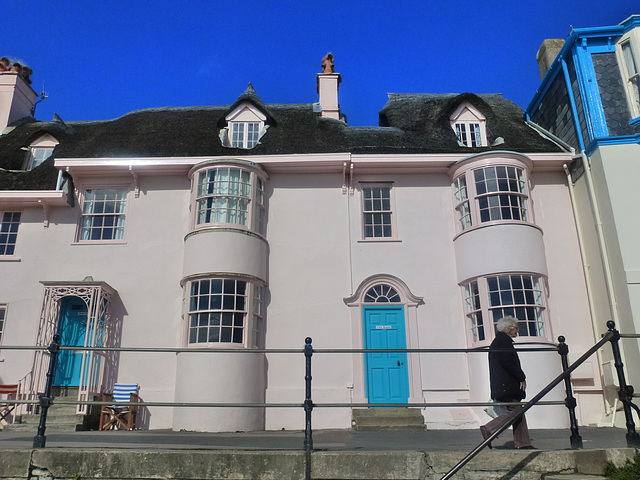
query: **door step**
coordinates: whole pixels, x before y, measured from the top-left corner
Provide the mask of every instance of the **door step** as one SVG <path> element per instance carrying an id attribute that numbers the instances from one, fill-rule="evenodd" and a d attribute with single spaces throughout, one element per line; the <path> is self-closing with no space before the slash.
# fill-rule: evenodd
<path id="1" fill-rule="evenodd" d="M 426 426 L 420 409 L 404 408 L 370 408 L 366 409 L 352 409 L 352 427 L 356 430 L 424 430 Z"/>
<path id="2" fill-rule="evenodd" d="M 89 407 L 89 414 L 85 415 L 80 415 L 76 414 L 76 405 L 56 405 L 55 400 L 70 400 L 75 401 L 78 397 L 78 387 L 53 387 L 52 391 L 53 403 L 49 408 L 47 413 L 46 428 L 46 432 L 65 432 L 89 430 L 93 430 L 98 428 L 99 413 L 99 406 L 93 405 Z M 16 418 L 14 423 L 3 426 L 5 431 L 37 432 L 40 420 L 40 408 L 38 405 L 32 414 L 25 414 Z"/>

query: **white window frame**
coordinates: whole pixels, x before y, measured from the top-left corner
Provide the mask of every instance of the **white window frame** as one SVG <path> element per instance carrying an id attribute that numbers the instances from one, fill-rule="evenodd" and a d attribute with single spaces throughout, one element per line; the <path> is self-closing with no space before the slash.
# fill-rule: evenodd
<path id="1" fill-rule="evenodd" d="M 223 145 L 229 147 L 233 148 L 252 149 L 258 144 L 261 137 L 265 132 L 265 128 L 266 116 L 254 106 L 248 102 L 243 102 L 224 118 L 228 125 L 224 131 L 223 140 Z"/>
<path id="2" fill-rule="evenodd" d="M 212 276 L 204 278 L 195 278 L 185 283 L 186 346 L 192 348 L 214 347 L 219 348 L 260 348 L 264 341 L 264 286 L 250 279 L 230 276 Z M 237 295 L 239 282 L 245 286 L 244 295 Z M 207 293 L 202 294 L 201 289 L 206 285 Z M 224 290 L 233 285 L 233 292 Z M 210 292 L 219 285 L 216 291 Z M 242 297 L 242 302 L 237 301 Z"/>
<path id="3" fill-rule="evenodd" d="M 616 54 L 627 97 L 628 104 L 632 119 L 640 117 L 640 36 L 637 32 L 631 31 L 617 42 Z M 628 65 L 630 60 L 633 65 Z"/>
<path id="4" fill-rule="evenodd" d="M 396 213 L 393 182 L 372 182 L 360 181 L 361 208 L 362 236 L 363 241 L 390 241 L 397 240 Z M 373 190 L 388 190 L 388 198 L 382 196 L 369 199 L 367 196 L 367 190 L 375 191 Z"/>
<path id="5" fill-rule="evenodd" d="M 129 201 L 130 185 L 83 185 L 80 204 L 80 216 L 78 224 L 76 243 L 106 244 L 117 243 L 125 243 L 126 228 L 126 220 Z M 104 191 L 109 198 L 105 198 L 105 201 L 111 202 L 115 202 L 114 207 L 118 207 L 120 202 L 124 202 L 124 206 L 121 212 L 103 212 L 85 211 L 88 202 L 92 201 L 95 206 L 94 200 L 88 200 L 87 191 Z M 120 225 L 107 225 L 108 229 L 112 229 L 115 233 L 120 230 L 122 234 L 120 238 L 90 238 L 93 231 L 98 231 L 105 232 L 103 225 L 93 225 L 93 220 L 91 220 L 91 225 L 85 225 L 86 219 L 102 217 L 103 220 L 108 217 L 116 217 L 121 220 Z M 118 198 L 118 192 L 124 192 L 124 199 Z M 115 191 L 116 198 L 110 199 L 112 191 Z M 89 238 L 83 238 L 85 230 L 88 232 Z M 100 203 L 101 199 L 100 200 L 96 203 Z"/>
<path id="6" fill-rule="evenodd" d="M 495 323 L 504 316 L 510 315 L 519 319 L 519 335 L 523 342 L 553 341 L 549 321 L 548 322 L 546 279 L 541 275 L 525 272 L 508 272 L 477 277 L 461 285 L 464 312 L 466 317 L 466 325 L 468 344 L 474 347 L 489 344 L 495 337 Z"/>
<path id="7" fill-rule="evenodd" d="M 31 170 L 37 167 L 50 157 L 54 149 L 59 143 L 54 137 L 48 134 L 45 134 L 40 137 L 30 144 L 25 165 L 25 170 Z"/>
<path id="8" fill-rule="evenodd" d="M 192 230 L 215 227 L 236 228 L 251 231 L 264 237 L 266 226 L 266 213 L 265 198 L 266 174 L 257 168 L 245 162 L 209 162 L 193 167 L 190 173 L 192 180 Z M 220 211 L 236 211 L 235 217 L 225 214 L 221 221 L 217 221 L 216 217 Z M 218 181 L 218 173 L 225 170 L 229 171 L 229 175 L 226 180 Z M 238 170 L 240 182 L 231 181 L 231 170 Z M 248 179 L 248 183 L 242 181 Z"/>
<path id="9" fill-rule="evenodd" d="M 450 118 L 450 125 L 458 138 L 458 142 L 461 146 L 470 147 L 480 147 L 487 146 L 488 142 L 486 132 L 486 118 L 481 112 L 468 102 L 463 102 L 454 112 Z"/>
<path id="10" fill-rule="evenodd" d="M 0 211 L 0 260 L 15 259 L 15 250 L 17 245 L 19 229 L 22 219 L 22 211 Z M 11 219 L 5 219 L 6 215 L 11 215 Z M 6 253 L 9 249 L 10 253 Z M 16 220 L 16 215 L 18 216 Z"/>
<path id="11" fill-rule="evenodd" d="M 519 223 L 534 224 L 530 194 L 531 189 L 529 179 L 531 165 L 529 160 L 515 158 L 493 158 L 484 153 L 476 157 L 455 165 L 450 171 L 452 178 L 452 192 L 453 208 L 456 219 L 456 228 L 457 234 L 482 226 L 503 223 Z M 482 175 L 483 181 L 476 177 Z"/>

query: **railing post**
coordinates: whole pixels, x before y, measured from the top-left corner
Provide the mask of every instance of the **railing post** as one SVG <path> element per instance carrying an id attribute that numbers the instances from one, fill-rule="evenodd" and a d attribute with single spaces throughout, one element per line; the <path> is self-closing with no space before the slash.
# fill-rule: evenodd
<path id="1" fill-rule="evenodd" d="M 619 398 L 623 405 L 626 420 L 627 432 L 626 436 L 628 448 L 636 448 L 640 447 L 640 436 L 636 431 L 631 408 L 639 409 L 632 402 L 634 390 L 632 385 L 627 385 L 624 372 L 622 359 L 619 346 L 620 334 L 615 328 L 615 323 L 612 321 L 608 321 L 607 326 L 613 335 L 610 341 L 612 347 L 614 362 L 618 377 L 620 389 L 618 393 Z"/>
<path id="2" fill-rule="evenodd" d="M 564 379 L 566 394 L 565 405 L 569 411 L 571 434 L 570 441 L 572 449 L 583 449 L 583 442 L 579 432 L 577 419 L 575 411 L 577 403 L 575 397 L 573 396 L 570 375 L 567 375 Z M 565 336 L 558 336 L 558 352 L 561 357 L 561 362 L 564 373 L 569 368 L 568 356 L 569 349 L 565 342 Z"/>
<path id="3" fill-rule="evenodd" d="M 306 461 L 306 474 L 305 479 L 310 480 L 311 478 L 311 452 L 313 448 L 312 432 L 311 421 L 313 406 L 311 395 L 311 382 L 312 378 L 311 371 L 311 358 L 313 353 L 312 342 L 312 338 L 308 337 L 305 340 L 305 344 L 304 351 L 306 368 L 305 379 L 305 399 L 304 403 L 305 417 L 305 434 L 304 445 Z"/>
<path id="4" fill-rule="evenodd" d="M 33 446 L 35 448 L 44 448 L 46 444 L 46 438 L 45 434 L 48 409 L 51 403 L 51 395 L 52 385 L 60 349 L 60 340 L 61 338 L 59 334 L 55 334 L 53 340 L 48 349 L 50 353 L 50 361 L 48 370 L 44 394 L 40 396 L 40 405 L 41 409 L 40 420 L 36 436 L 34 437 Z"/>

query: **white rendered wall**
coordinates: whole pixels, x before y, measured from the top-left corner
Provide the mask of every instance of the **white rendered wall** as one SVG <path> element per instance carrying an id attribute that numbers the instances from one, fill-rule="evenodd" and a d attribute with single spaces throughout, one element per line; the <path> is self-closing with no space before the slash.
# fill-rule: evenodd
<path id="1" fill-rule="evenodd" d="M 265 369 L 263 354 L 203 353 L 180 353 L 177 357 L 177 368 L 175 401 L 189 403 L 264 403 Z M 243 408 L 185 407 L 175 409 L 173 425 L 174 430 L 221 432 L 264 430 L 264 408 Z"/>
<path id="2" fill-rule="evenodd" d="M 184 242 L 184 277 L 196 274 L 213 272 L 220 273 L 226 272 L 254 276 L 264 281 L 267 277 L 267 245 L 265 241 L 257 236 L 239 230 L 223 231 L 213 229 L 198 231 L 189 235 Z"/>
<path id="3" fill-rule="evenodd" d="M 273 174 L 266 186 L 266 193 L 269 198 L 267 237 L 269 241 L 269 290 L 267 302 L 266 348 L 303 348 L 305 337 L 311 337 L 315 348 L 351 348 L 349 312 L 342 299 L 350 293 L 349 251 L 347 197 L 341 193 L 342 176 L 338 174 Z M 305 362 L 303 354 L 269 354 L 267 358 L 269 377 L 266 394 L 267 402 L 303 402 L 305 395 L 304 388 Z M 349 402 L 353 379 L 348 355 L 317 355 L 313 357 L 314 402 Z M 266 413 L 266 429 L 301 429 L 304 424 L 304 412 L 300 409 L 268 409 Z M 314 428 L 350 427 L 350 413 L 348 409 L 314 409 Z"/>
<path id="4" fill-rule="evenodd" d="M 74 245 L 79 207 L 52 209 L 49 229 L 42 228 L 43 212 L 38 209 L 24 209 L 16 253 L 21 262 L 1 262 L 0 288 L 9 307 L 5 344 L 27 344 L 35 342 L 43 292 L 41 281 L 81 281 L 86 275 L 108 283 L 119 292 L 114 310 L 122 322 L 122 346 L 184 346 L 181 278 L 189 274 L 223 272 L 252 275 L 265 280 L 266 348 L 303 348 L 305 337 L 312 337 L 314 348 L 355 348 L 363 345 L 355 327 L 362 321 L 360 311 L 346 305 L 344 299 L 353 295 L 360 284 L 372 275 L 385 274 L 399 278 L 414 296 L 424 299 L 416 308 L 411 341 L 416 348 L 467 348 L 465 318 L 459 284 L 461 267 L 455 249 L 464 235 L 455 240 L 451 182 L 448 174 L 354 174 L 354 195 L 342 194 L 343 177 L 340 173 L 272 173 L 266 184 L 268 243 L 244 233 L 213 231 L 189 236 L 189 182 L 187 177 L 140 177 L 141 196 L 128 195 L 125 242 L 117 245 Z M 144 354 L 124 353 L 120 355 L 118 381 L 139 382 L 143 400 L 160 401 L 190 398 L 182 394 L 191 391 L 203 401 L 226 401 L 232 393 L 242 401 L 261 401 L 262 391 L 267 402 L 303 403 L 305 366 L 303 354 L 267 354 L 263 365 L 249 354 Z M 566 334 L 572 352 L 582 350 L 590 341 L 587 304 L 567 190 L 560 174 L 531 175 L 535 221 L 543 229 L 521 226 L 544 245 L 517 265 L 543 272 L 545 257 L 549 275 L 548 308 L 554 335 Z M 410 388 L 417 399 L 432 402 L 488 401 L 488 367 L 484 354 L 416 354 Z M 214 409 L 197 413 L 188 409 L 152 408 L 143 427 L 204 430 L 279 429 L 301 429 L 304 425 L 303 409 L 267 409 L 263 417 L 258 408 L 246 416 L 234 409 L 222 420 Z M 313 358 L 313 402 L 351 402 L 364 380 L 364 370 L 353 368 L 352 354 L 316 354 Z M 392 181 L 396 235 L 393 241 L 363 241 L 360 182 Z M 429 428 L 471 428 L 486 420 L 480 408 L 432 408 L 423 412 Z M 530 389 L 547 382 L 560 365 L 554 351 L 538 361 L 522 357 Z M 6 383 L 22 377 L 32 366 L 24 358 L 32 354 L 0 351 L 0 380 Z M 350 408 L 315 408 L 313 416 L 314 428 L 350 428 Z M 529 415 L 531 425 L 547 425 L 548 410 Z M 472 246 L 464 263 L 476 264 Z M 131 183 L 131 176 L 102 182 Z M 492 269 L 515 268 L 513 263 Z"/>
<path id="5" fill-rule="evenodd" d="M 35 345 L 44 289 L 40 281 L 81 281 L 87 276 L 110 285 L 119 293 L 112 306 L 113 314 L 122 327 L 120 346 L 143 347 L 177 347 L 182 338 L 182 291 L 179 282 L 182 275 L 183 239 L 187 230 L 189 186 L 187 178 L 146 177 L 141 180 L 141 194 L 136 199 L 131 191 L 127 199 L 124 242 L 117 244 L 78 244 L 74 242 L 79 214 L 79 206 L 52 209 L 49 228 L 43 228 L 43 213 L 41 209 L 30 208 L 23 210 L 16 253 L 21 262 L 2 262 L 0 280 L 3 301 L 9 304 L 4 340 L 6 344 Z M 141 399 L 152 401 L 172 401 L 174 397 L 175 354 L 157 354 L 124 352 L 119 355 L 116 381 L 139 383 Z M 4 382 L 15 381 L 23 377 L 31 368 L 32 353 L 3 353 L 6 361 L 0 364 L 0 379 Z M 151 408 L 141 416 L 143 428 L 170 428 L 172 423 L 172 408 Z M 128 185 L 131 177 L 103 179 L 103 184 Z"/>
<path id="6" fill-rule="evenodd" d="M 458 281 L 462 283 L 466 280 L 480 276 L 494 273 L 511 272 L 530 272 L 546 276 L 547 272 L 544 245 L 541 231 L 533 225 L 523 224 L 497 224 L 466 231 L 455 239 L 457 274 Z"/>

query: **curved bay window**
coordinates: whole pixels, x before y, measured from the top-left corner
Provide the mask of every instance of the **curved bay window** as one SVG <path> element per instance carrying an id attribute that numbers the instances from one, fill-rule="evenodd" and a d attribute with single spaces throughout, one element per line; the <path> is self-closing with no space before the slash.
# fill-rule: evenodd
<path id="1" fill-rule="evenodd" d="M 510 166 L 492 166 L 474 170 L 474 179 L 476 195 L 481 223 L 498 220 L 527 220 L 526 211 L 526 189 L 523 169 Z"/>
<path id="2" fill-rule="evenodd" d="M 458 232 L 490 222 L 531 222 L 529 212 L 529 198 L 527 188 L 527 163 L 512 159 L 504 164 L 488 165 L 492 160 L 483 157 L 457 165 L 453 170 L 453 178 L 452 185 Z M 497 159 L 502 163 L 505 159 Z"/>
<path id="3" fill-rule="evenodd" d="M 519 325 L 519 336 L 524 337 L 547 337 L 545 325 L 545 304 L 543 284 L 543 279 L 539 276 L 527 274 L 506 274 L 482 277 L 463 285 L 463 292 L 466 314 L 471 335 L 472 343 L 482 342 L 493 339 L 495 332 L 495 325 L 499 319 L 505 316 L 512 316 L 518 319 Z M 493 329 L 487 326 L 487 318 L 489 324 L 494 325 Z"/>
<path id="4" fill-rule="evenodd" d="M 254 346 L 258 344 L 262 328 L 262 288 L 247 281 L 230 278 L 211 278 L 190 281 L 189 285 L 188 304 L 188 345 L 199 346 L 203 344 L 232 344 L 250 346 Z M 252 335 L 247 338 L 247 331 Z"/>
<path id="5" fill-rule="evenodd" d="M 195 227 L 214 225 L 231 225 L 244 227 L 262 234 L 265 226 L 264 182 L 253 169 L 232 165 L 227 165 L 200 169 L 195 175 Z"/>

